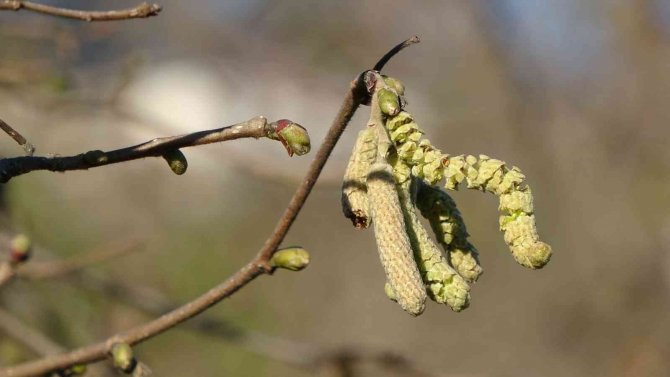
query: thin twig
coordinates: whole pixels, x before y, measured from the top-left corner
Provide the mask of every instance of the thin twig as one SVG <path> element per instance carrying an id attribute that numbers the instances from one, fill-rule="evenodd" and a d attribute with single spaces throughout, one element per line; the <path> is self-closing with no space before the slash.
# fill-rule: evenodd
<path id="1" fill-rule="evenodd" d="M 91 266 L 115 259 L 140 250 L 142 243 L 137 240 L 123 240 L 123 241 L 105 245 L 102 249 L 89 252 L 64 260 L 44 262 L 32 262 L 17 268 L 16 277 L 31 280 L 39 280 L 52 279 L 71 274 Z"/>
<path id="2" fill-rule="evenodd" d="M 202 312 L 231 295 L 262 274 L 273 272 L 268 262 L 285 236 L 307 198 L 336 143 L 366 94 L 361 74 L 352 84 L 337 115 L 330 128 L 324 141 L 311 164 L 304 180 L 298 188 L 271 235 L 256 256 L 228 279 L 195 299 L 147 323 L 130 329 L 97 343 L 74 350 L 68 353 L 44 358 L 0 370 L 0 376 L 12 377 L 41 375 L 53 371 L 63 369 L 75 364 L 88 363 L 105 358 L 114 343 L 121 342 L 133 345 L 157 335 Z M 386 62 L 376 64 L 382 66 Z"/>
<path id="3" fill-rule="evenodd" d="M 0 262 L 0 288 L 8 283 L 14 278 L 16 274 L 16 270 L 14 265 L 8 261 Z"/>
<path id="4" fill-rule="evenodd" d="M 340 366 L 345 364 L 349 367 L 368 362 L 389 369 L 406 376 L 426 377 L 431 375 L 401 354 L 391 350 L 351 345 L 328 347 L 317 344 L 312 344 L 274 336 L 251 330 L 240 328 L 219 318 L 210 316 L 205 313 L 184 324 L 185 328 L 210 337 L 214 337 L 236 345 L 252 353 L 298 368 L 315 372 L 335 365 Z M 175 308 L 179 305 L 159 291 L 145 286 L 139 286 L 121 279 L 115 279 L 92 273 L 82 268 L 57 274 L 23 274 L 25 268 L 18 271 L 22 278 L 34 279 L 61 278 L 75 287 L 93 291 L 108 299 L 112 299 L 150 316 L 156 316 Z M 54 265 L 72 265 L 72 261 L 48 262 Z M 51 254 L 42 249 L 40 255 Z M 4 328 L 0 322 L 0 333 Z M 19 330 L 18 334 L 25 333 Z"/>
<path id="5" fill-rule="evenodd" d="M 30 156 L 0 159 L 0 182 L 5 183 L 14 177 L 38 170 L 46 170 L 58 172 L 81 170 L 149 157 L 158 157 L 167 152 L 177 149 L 243 138 L 260 138 L 264 137 L 276 139 L 275 127 L 277 123 L 268 123 L 265 117 L 260 116 L 235 125 L 178 136 L 159 138 L 134 146 L 105 152 L 98 150 L 94 150 L 73 156 L 61 157 L 52 157 Z"/>
<path id="6" fill-rule="evenodd" d="M 50 355 L 64 352 L 65 348 L 54 342 L 35 329 L 28 326 L 8 312 L 0 307 L 0 332 L 4 333 L 10 338 L 15 339 L 35 353 L 39 355 Z"/>
<path id="7" fill-rule="evenodd" d="M 145 18 L 157 15 L 162 9 L 158 4 L 149 4 L 144 2 L 132 8 L 122 10 L 102 11 L 88 11 L 60 8 L 28 1 L 16 0 L 5 0 L 0 2 L 0 10 L 8 10 L 17 11 L 23 9 L 39 13 L 60 17 L 85 21 L 89 22 L 96 21 L 110 21 L 125 20 L 139 18 Z"/>
<path id="8" fill-rule="evenodd" d="M 42 356 L 46 356 L 65 352 L 66 348 L 55 342 L 38 330 L 30 326 L 15 316 L 0 307 L 0 332 L 15 340 L 36 354 Z M 112 375 L 107 368 L 100 366 L 96 366 L 93 368 L 88 368 L 86 376 L 110 376 Z"/>
<path id="9" fill-rule="evenodd" d="M 19 132 L 15 130 L 0 118 L 0 128 L 16 141 L 24 150 L 27 156 L 32 156 L 36 148 L 24 138 Z"/>
<path id="10" fill-rule="evenodd" d="M 44 262 L 31 261 L 28 263 L 16 265 L 8 261 L 0 263 L 0 287 L 8 283 L 15 278 L 19 278 L 29 280 L 34 280 L 53 279 L 79 271 L 93 265 L 105 262 L 112 259 L 118 258 L 135 251 L 139 250 L 141 243 L 136 240 L 125 240 L 119 243 L 107 245 L 102 249 L 78 255 L 65 260 Z"/>
<path id="11" fill-rule="evenodd" d="M 420 41 L 419 37 L 415 35 L 397 45 L 381 58 L 374 67 L 373 70 L 380 72 L 388 61 L 394 56 L 402 50 L 412 45 L 412 44 L 419 43 Z"/>

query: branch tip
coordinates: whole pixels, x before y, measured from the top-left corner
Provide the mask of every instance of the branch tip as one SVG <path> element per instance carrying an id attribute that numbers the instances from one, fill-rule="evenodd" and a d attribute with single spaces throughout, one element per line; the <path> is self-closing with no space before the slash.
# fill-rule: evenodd
<path id="1" fill-rule="evenodd" d="M 420 42 L 420 38 L 416 35 L 415 35 L 410 38 L 402 42 L 394 47 L 385 54 L 374 66 L 373 70 L 380 72 L 389 60 L 393 57 L 398 53 L 407 47 Z"/>

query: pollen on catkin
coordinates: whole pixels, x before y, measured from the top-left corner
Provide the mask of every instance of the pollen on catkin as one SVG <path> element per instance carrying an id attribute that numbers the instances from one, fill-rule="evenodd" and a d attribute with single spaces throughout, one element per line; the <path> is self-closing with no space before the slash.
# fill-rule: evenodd
<path id="1" fill-rule="evenodd" d="M 524 182 L 525 177 L 517 167 L 510 168 L 502 161 L 483 155 L 476 157 L 471 155 L 449 156 L 433 146 L 428 139 L 421 139 L 423 133 L 409 113 L 402 111 L 397 115 L 387 119 L 386 125 L 399 157 L 411 167 L 411 174 L 424 180 L 428 185 L 433 185 L 444 179 L 446 189 L 455 191 L 464 180 L 468 188 L 492 193 L 498 196 L 500 201 L 500 210 L 503 214 L 500 220 L 500 228 L 504 233 L 504 237 L 516 261 L 526 267 L 534 269 L 543 267 L 551 258 L 551 247 L 538 239 L 532 205 L 532 197 L 530 189 Z M 519 201 L 527 205 L 521 209 Z M 513 207 L 518 209 L 509 208 L 511 202 Z"/>
<path id="2" fill-rule="evenodd" d="M 351 220 L 355 228 L 360 229 L 368 228 L 371 219 L 369 209 L 366 180 L 370 167 L 374 161 L 377 153 L 377 141 L 374 129 L 367 127 L 364 130 L 360 131 L 355 144 L 344 176 L 342 188 L 342 204 L 344 215 Z"/>
<path id="3" fill-rule="evenodd" d="M 426 291 L 416 265 L 408 236 L 406 232 L 403 214 L 395 186 L 395 182 L 390 165 L 386 161 L 373 164 L 367 177 L 368 198 L 373 219 L 374 230 L 380 258 L 389 284 L 399 305 L 406 311 L 415 316 L 420 314 L 425 310 Z"/>
<path id="4" fill-rule="evenodd" d="M 417 186 L 416 205 L 423 215 L 429 222 L 437 240 L 447 253 L 449 263 L 467 282 L 475 282 L 483 271 L 479 261 L 477 249 L 467 240 L 469 236 L 463 219 L 454 201 L 447 192 L 435 186 L 431 186 L 420 180 L 416 180 L 415 185 Z"/>
<path id="5" fill-rule="evenodd" d="M 466 281 L 449 265 L 442 252 L 429 236 L 428 232 L 418 219 L 412 198 L 411 187 L 412 179 L 403 179 L 403 165 L 407 165 L 401 160 L 396 158 L 392 160 L 394 168 L 400 172 L 400 177 L 396 176 L 398 194 L 403 212 L 405 225 L 417 265 L 429 297 L 437 303 L 446 304 L 453 310 L 458 312 L 468 307 L 470 299 L 470 288 Z"/>

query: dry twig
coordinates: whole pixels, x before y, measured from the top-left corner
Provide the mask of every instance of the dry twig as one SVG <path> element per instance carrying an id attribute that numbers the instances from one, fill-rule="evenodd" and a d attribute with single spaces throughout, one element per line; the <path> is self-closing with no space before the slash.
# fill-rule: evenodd
<path id="1" fill-rule="evenodd" d="M 23 9 L 39 13 L 60 17 L 85 21 L 89 22 L 96 21 L 110 21 L 125 20 L 139 18 L 145 18 L 157 15 L 162 9 L 158 4 L 149 4 L 144 2 L 132 8 L 122 10 L 102 11 L 88 11 L 68 9 L 51 6 L 28 1 L 16 0 L 4 0 L 0 2 L 0 10 L 7 10 L 18 11 Z"/>
<path id="2" fill-rule="evenodd" d="M 116 343 L 136 344 L 155 336 L 201 313 L 222 300 L 228 297 L 262 274 L 271 274 L 273 270 L 269 263 L 270 258 L 276 251 L 303 206 L 332 151 L 354 113 L 369 94 L 363 81 L 363 75 L 359 75 L 352 83 L 324 141 L 311 164 L 305 178 L 297 189 L 274 230 L 256 256 L 227 280 L 212 288 L 207 292 L 187 303 L 147 323 L 112 336 L 105 340 L 72 351 L 68 353 L 48 357 L 0 370 L 0 376 L 11 377 L 42 375 L 49 372 L 66 368 L 72 365 L 97 361 L 107 357 L 111 346 Z M 374 67 L 381 70 L 390 57 L 388 55 Z M 394 54 L 403 48 L 396 48 Z"/>
<path id="3" fill-rule="evenodd" d="M 15 130 L 0 118 L 0 128 L 16 141 L 23 148 L 27 156 L 32 156 L 36 148 L 24 138 L 19 132 Z"/>

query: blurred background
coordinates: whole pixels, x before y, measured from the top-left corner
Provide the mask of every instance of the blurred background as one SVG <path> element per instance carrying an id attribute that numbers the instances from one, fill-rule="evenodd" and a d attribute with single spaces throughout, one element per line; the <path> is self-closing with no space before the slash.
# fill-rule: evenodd
<path id="1" fill-rule="evenodd" d="M 497 198 L 467 190 L 454 194 L 486 272 L 472 288 L 472 306 L 460 314 L 431 303 L 422 317 L 412 318 L 384 296 L 383 278 L 372 231 L 356 231 L 340 212 L 340 181 L 356 134 L 368 118 L 364 106 L 354 118 L 284 244 L 299 244 L 311 252 L 312 264 L 300 273 L 281 272 L 261 278 L 207 312 L 208 332 L 179 327 L 136 347 L 139 358 L 162 376 L 670 376 L 670 158 L 670 2 L 662 0 L 612 1 L 427 1 L 406 3 L 379 1 L 159 1 L 164 9 L 157 18 L 107 23 L 86 23 L 21 12 L 0 12 L 0 116 L 37 146 L 37 155 L 72 155 L 92 149 L 115 149 L 159 137 L 225 126 L 262 114 L 272 120 L 288 117 L 308 128 L 316 151 L 352 79 L 397 43 L 417 33 L 423 42 L 399 54 L 384 71 L 406 83 L 410 111 L 437 147 L 450 154 L 487 154 L 521 167 L 533 188 L 539 232 L 555 251 L 551 263 L 540 271 L 529 271 L 514 263 L 498 230 Z M 254 255 L 273 228 L 314 154 L 290 158 L 279 143 L 266 140 L 244 140 L 184 150 L 191 166 L 185 176 L 175 176 L 159 158 L 63 174 L 36 171 L 3 185 L 3 233 L 25 232 L 38 246 L 34 262 L 82 256 L 100 249 L 131 247 L 136 251 L 60 279 L 18 280 L 0 290 L 0 307 L 68 349 L 89 343 L 155 317 L 151 312 L 192 299 L 231 274 Z M 9 366 L 38 356 L 12 337 L 0 334 L 0 364 Z M 48 1 L 69 8 L 115 9 L 137 5 L 132 1 L 81 1 Z M 1 156 L 19 156 L 23 151 L 5 134 L 0 136 Z M 133 300 L 133 290 L 144 290 L 142 298 Z"/>

